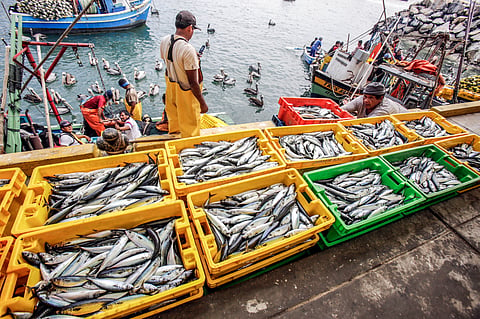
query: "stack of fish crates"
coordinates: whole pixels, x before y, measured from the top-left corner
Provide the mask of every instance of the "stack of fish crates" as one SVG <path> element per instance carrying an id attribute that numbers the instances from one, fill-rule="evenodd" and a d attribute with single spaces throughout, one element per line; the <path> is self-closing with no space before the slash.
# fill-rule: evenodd
<path id="1" fill-rule="evenodd" d="M 53 188 L 46 178 L 54 176 L 58 174 L 67 174 L 79 172 L 89 172 L 106 168 L 114 168 L 119 166 L 123 167 L 131 163 L 148 163 L 155 160 L 158 171 L 159 184 L 162 189 L 169 193 L 163 197 L 162 202 L 166 203 L 176 199 L 176 195 L 172 183 L 171 173 L 168 167 L 165 150 L 159 148 L 159 150 L 139 152 L 92 159 L 82 160 L 50 165 L 36 167 L 31 175 L 25 200 L 12 228 L 12 234 L 19 235 L 28 232 L 39 230 L 45 227 L 51 227 L 44 224 L 52 214 L 48 204 Z M 82 224 L 85 220 L 95 217 L 89 217 L 70 221 L 64 223 Z M 120 214 L 125 212 L 121 210 L 111 214 Z"/>
<path id="2" fill-rule="evenodd" d="M 158 203 L 129 210 L 121 214 L 107 214 L 96 219 L 90 219 L 80 224 L 72 224 L 58 225 L 23 234 L 15 242 L 7 272 L 7 276 L 1 298 L 1 305 L 12 312 L 33 312 L 38 301 L 32 289 L 25 288 L 37 286 L 37 295 L 45 286 L 41 287 L 42 273 L 39 268 L 28 263 L 26 258 L 27 254 L 37 254 L 46 251 L 47 246 L 60 251 L 65 246 L 82 246 L 83 241 L 112 236 L 119 238 L 104 257 L 104 262 L 116 247 L 122 247 L 123 239 L 130 240 L 133 246 L 127 249 L 125 244 L 123 251 L 127 252 L 135 247 L 148 247 L 148 242 L 153 243 L 149 257 L 142 260 L 144 264 L 140 267 L 142 277 L 149 269 L 155 270 L 155 261 L 165 258 L 159 242 L 147 231 L 143 240 L 139 229 L 155 231 L 160 223 L 173 223 L 171 230 L 175 235 L 171 237 L 172 245 L 177 245 L 177 250 L 172 247 L 171 251 L 178 251 L 178 257 L 182 264 L 166 264 L 175 268 L 182 267 L 191 276 L 189 281 L 183 282 L 179 285 L 164 286 L 160 289 L 141 294 L 134 298 L 125 298 L 124 301 L 109 305 L 111 301 L 134 292 L 138 285 L 132 283 L 130 274 L 125 281 L 118 281 L 110 288 L 104 286 L 108 280 L 101 277 L 100 270 L 90 273 L 90 269 L 84 280 L 103 286 L 99 294 L 89 301 L 71 302 L 67 306 L 63 301 L 57 311 L 59 313 L 86 316 L 90 318 L 115 318 L 129 316 L 144 318 L 202 297 L 205 276 L 183 201 L 176 200 L 163 204 Z M 53 280 L 66 272 L 88 264 L 81 256 L 85 254 L 75 253 L 69 267 L 63 271 L 56 268 L 49 273 Z M 64 293 L 65 291 L 54 289 L 42 297 L 47 301 L 55 293 Z M 141 289 L 147 289 L 146 285 L 142 284 Z M 157 233 L 159 240 L 163 233 Z M 147 245 L 143 244 L 147 240 Z"/>
<path id="3" fill-rule="evenodd" d="M 342 110 L 338 104 L 331 99 L 323 98 L 310 98 L 288 97 L 280 97 L 279 102 L 280 107 L 279 109 L 278 118 L 284 122 L 286 126 L 297 125 L 320 124 L 335 123 L 343 119 L 355 119 L 349 112 Z M 305 118 L 295 109 L 300 107 L 318 107 L 329 111 L 334 114 L 335 114 L 336 118 Z"/>
<path id="4" fill-rule="evenodd" d="M 467 131 L 459 126 L 452 123 L 436 112 L 430 111 L 426 111 L 422 112 L 416 112 L 393 114 L 391 116 L 397 123 L 401 123 L 409 127 L 409 121 L 413 128 L 409 128 L 424 139 L 426 144 L 431 144 L 438 141 L 467 134 Z M 429 134 L 422 133 L 422 129 L 428 129 Z M 418 129 L 415 129 L 413 124 L 414 122 L 418 124 Z M 437 134 L 433 133 L 437 130 Z"/>
<path id="5" fill-rule="evenodd" d="M 334 123 L 332 124 L 325 124 L 294 126 L 290 126 L 271 128 L 265 129 L 265 133 L 277 151 L 285 162 L 288 168 L 307 169 L 340 164 L 357 160 L 367 157 L 368 153 L 367 149 L 359 142 L 355 139 L 340 125 Z M 280 139 L 288 135 L 291 135 L 300 137 L 304 135 L 311 135 L 314 133 L 323 133 L 333 132 L 332 139 L 342 146 L 345 151 L 350 154 L 320 158 L 316 159 L 310 159 L 305 156 L 303 158 L 293 159 L 288 156 L 285 146 L 281 144 Z M 318 146 L 322 145 L 322 141 L 313 141 Z M 290 144 L 294 146 L 295 142 Z M 309 139 L 311 142 L 312 135 Z"/>
<path id="6" fill-rule="evenodd" d="M 386 116 L 382 116 L 349 120 L 343 120 L 339 122 L 345 129 L 353 135 L 355 139 L 364 145 L 368 152 L 370 156 L 376 156 L 387 153 L 410 148 L 426 144 L 424 139 L 413 131 L 407 128 L 404 124 L 397 121 L 390 115 Z M 361 138 L 355 136 L 353 129 L 356 126 L 360 126 L 365 124 L 374 125 L 378 125 L 385 121 L 390 121 L 394 128 L 397 133 L 402 135 L 409 141 L 400 145 L 394 145 L 387 147 L 374 149 L 367 146 L 365 142 L 363 142 Z"/>
<path id="7" fill-rule="evenodd" d="M 405 212 L 410 210 L 417 209 L 425 202 L 425 197 L 400 176 L 389 164 L 379 157 L 372 157 L 352 162 L 324 168 L 308 172 L 303 175 L 309 186 L 313 191 L 317 197 L 321 199 L 335 217 L 335 221 L 331 228 L 320 234 L 321 240 L 320 246 L 323 248 L 332 246 L 366 233 L 392 222 L 402 218 Z M 364 176 L 359 177 L 357 181 L 354 180 L 350 181 L 348 176 L 362 173 L 363 172 L 368 172 L 368 174 L 377 173 L 380 175 L 381 179 L 377 181 L 382 185 L 386 186 L 385 190 L 386 198 L 390 194 L 400 195 L 404 196 L 401 202 L 398 206 L 381 211 L 381 209 L 374 214 L 352 221 L 348 215 L 356 209 L 362 207 L 361 201 L 367 198 L 367 195 L 376 194 L 369 190 L 366 195 L 353 199 L 361 203 L 357 205 L 352 199 L 351 209 L 347 209 L 346 205 L 338 202 L 326 192 L 326 188 L 322 182 L 327 183 L 336 178 L 342 179 L 353 186 L 361 185 L 361 181 L 367 180 Z M 329 191 L 336 193 L 341 197 L 347 197 L 353 193 L 348 191 L 347 186 L 340 188 L 333 185 Z M 373 202 L 375 203 L 382 198 L 379 198 Z"/>
<path id="8" fill-rule="evenodd" d="M 478 173 L 460 162 L 435 145 L 426 145 L 418 147 L 382 155 L 380 156 L 386 161 L 401 175 L 404 180 L 407 180 L 427 199 L 423 206 L 431 205 L 457 195 L 459 191 L 469 188 L 479 183 L 480 177 Z M 436 166 L 434 170 L 438 172 L 443 169 L 451 174 L 451 179 L 456 179 L 455 183 L 449 185 L 445 188 L 428 192 L 416 182 L 411 179 L 418 180 L 412 175 L 417 172 L 420 177 L 420 181 L 428 184 L 433 183 L 436 188 L 440 188 L 436 186 L 437 182 L 431 180 L 437 178 L 429 172 L 432 168 L 429 169 L 419 165 L 412 165 L 407 170 L 410 176 L 405 176 L 404 170 L 400 167 L 400 163 L 415 157 L 421 159 L 430 160 L 432 164 Z"/>
<path id="9" fill-rule="evenodd" d="M 334 223 L 334 217 L 309 188 L 297 170 L 289 169 L 279 172 L 271 173 L 188 194 L 187 199 L 191 219 L 194 225 L 195 233 L 206 275 L 206 283 L 208 287 L 215 288 L 251 274 L 260 274 L 263 269 L 304 251 L 316 244 L 319 240 L 318 233 L 327 229 Z M 231 225 L 228 229 L 218 223 L 208 210 L 210 205 L 220 205 L 224 202 L 228 202 L 233 196 L 241 194 L 254 197 L 249 197 L 253 201 L 258 191 L 278 184 L 288 187 L 294 187 L 296 200 L 301 210 L 311 217 L 315 216 L 315 221 L 312 227 L 297 230 L 287 237 L 281 235 L 254 247 L 247 248 L 243 244 L 241 249 L 229 255 L 222 253 L 232 245 L 234 236 L 243 236 L 247 242 L 257 236 L 249 237 L 245 232 L 246 226 L 239 227 L 234 233 L 230 233 L 239 223 Z M 252 221 L 263 216 L 263 212 L 255 212 L 255 209 L 244 207 L 237 217 L 253 216 Z M 271 226 L 280 227 L 279 223 L 272 222 Z M 274 212 L 271 216 L 266 214 L 265 218 L 273 218 Z M 223 236 L 219 236 L 218 232 L 220 227 Z M 277 194 L 273 194 L 272 199 L 277 196 Z M 225 240 L 222 245 L 221 237 Z M 263 231 L 258 235 L 265 235 Z M 236 210 L 232 206 L 231 211 Z"/>
<path id="10" fill-rule="evenodd" d="M 11 235 L 11 230 L 18 213 L 24 202 L 27 191 L 26 180 L 26 174 L 19 168 L 0 169 L 0 180 L 4 181 L 0 187 L 0 236 L 6 236 Z"/>
<path id="11" fill-rule="evenodd" d="M 184 200 L 189 193 L 225 184 L 243 180 L 252 177 L 262 175 L 285 169 L 286 165 L 280 156 L 275 150 L 261 130 L 255 129 L 218 134 L 187 138 L 165 142 L 165 146 L 176 195 L 180 198 Z M 208 145 L 212 144 L 217 145 L 221 148 L 223 143 L 232 143 L 239 142 L 249 138 L 255 138 L 257 147 L 262 157 L 269 157 L 266 163 L 272 164 L 272 167 L 259 170 L 252 170 L 248 172 L 227 176 L 219 176 L 215 178 L 202 180 L 196 180 L 192 183 L 187 183 L 181 180 L 185 173 L 182 163 L 182 159 L 181 152 L 186 150 L 196 152 L 195 147 L 203 144 Z M 213 148 L 210 155 L 198 153 L 198 163 L 194 165 L 195 169 L 204 168 L 211 163 L 209 158 L 211 158 L 219 168 L 218 158 L 223 154 L 220 149 L 217 154 Z M 230 155 L 225 158 L 229 159 Z"/>

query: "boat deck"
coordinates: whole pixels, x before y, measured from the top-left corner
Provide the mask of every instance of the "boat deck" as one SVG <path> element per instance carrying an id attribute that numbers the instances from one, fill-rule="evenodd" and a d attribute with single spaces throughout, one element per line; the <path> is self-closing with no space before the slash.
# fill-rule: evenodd
<path id="1" fill-rule="evenodd" d="M 480 318 L 480 198 L 480 187 L 423 210 L 364 235 L 322 251 L 318 250 L 275 269 L 231 286 L 208 291 L 204 297 L 161 314 L 157 317 L 178 318 L 276 318 Z M 450 117 L 448 119 L 475 133 L 480 134 L 480 113 Z"/>

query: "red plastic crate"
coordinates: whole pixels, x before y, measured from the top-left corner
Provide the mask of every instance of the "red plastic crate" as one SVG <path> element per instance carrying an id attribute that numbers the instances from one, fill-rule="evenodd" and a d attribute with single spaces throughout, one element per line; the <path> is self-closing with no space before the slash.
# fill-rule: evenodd
<path id="1" fill-rule="evenodd" d="M 279 102 L 280 107 L 278 117 L 280 120 L 284 121 L 287 126 L 294 125 L 319 124 L 335 123 L 341 120 L 356 118 L 348 112 L 341 109 L 339 105 L 331 99 L 323 98 L 308 98 L 286 97 L 280 97 Z M 293 108 L 297 107 L 304 106 L 307 105 L 313 105 L 330 110 L 340 118 L 338 119 L 305 119 Z"/>

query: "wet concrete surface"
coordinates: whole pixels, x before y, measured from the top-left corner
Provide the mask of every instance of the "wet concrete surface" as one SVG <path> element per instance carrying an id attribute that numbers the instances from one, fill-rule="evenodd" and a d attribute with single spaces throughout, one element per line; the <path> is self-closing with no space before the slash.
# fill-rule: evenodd
<path id="1" fill-rule="evenodd" d="M 227 288 L 210 290 L 200 299 L 163 313 L 161 317 L 176 318 L 268 318 L 480 318 L 480 256 L 479 249 L 480 219 L 479 206 L 480 189 L 475 189 L 406 217 L 393 223 L 338 245 L 322 250 L 312 251 L 312 254 L 263 274 Z"/>

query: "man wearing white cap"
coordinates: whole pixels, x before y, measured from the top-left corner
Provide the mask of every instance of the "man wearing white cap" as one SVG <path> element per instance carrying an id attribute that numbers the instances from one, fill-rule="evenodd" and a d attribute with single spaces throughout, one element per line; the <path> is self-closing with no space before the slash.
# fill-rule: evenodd
<path id="1" fill-rule="evenodd" d="M 388 98 L 385 98 L 385 88 L 383 84 L 376 82 L 372 82 L 365 87 L 363 91 L 363 95 L 358 97 L 341 107 L 343 110 L 347 111 L 358 118 L 381 116 L 398 113 L 403 113 L 408 112 L 406 108 L 394 101 Z"/>
<path id="2" fill-rule="evenodd" d="M 177 13 L 175 22 L 176 32 L 163 38 L 160 45 L 160 54 L 166 65 L 166 105 L 165 109 L 168 116 L 169 133 L 175 133 L 180 132 L 182 137 L 200 136 L 200 113 L 205 113 L 209 110 L 202 94 L 202 83 L 203 77 L 201 73 L 199 57 L 194 47 L 188 42 L 192 37 L 195 29 L 199 29 L 196 25 L 196 19 L 191 12 L 184 10 Z"/>

